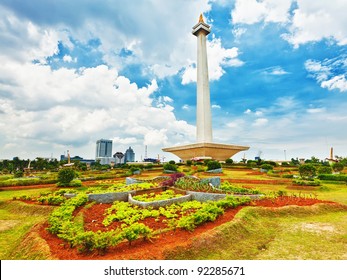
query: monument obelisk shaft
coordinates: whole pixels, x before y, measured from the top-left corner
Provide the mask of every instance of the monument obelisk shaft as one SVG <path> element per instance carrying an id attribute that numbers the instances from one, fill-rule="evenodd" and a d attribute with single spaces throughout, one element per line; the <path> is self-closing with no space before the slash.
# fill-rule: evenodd
<path id="1" fill-rule="evenodd" d="M 209 78 L 208 71 L 208 66 L 206 44 L 206 37 L 210 32 L 210 26 L 204 22 L 202 15 L 200 15 L 199 21 L 193 28 L 192 32 L 197 38 L 197 111 L 196 115 L 197 139 L 196 143 L 171 147 L 161 149 L 165 152 L 169 152 L 174 154 L 184 161 L 191 160 L 198 160 L 206 157 L 221 161 L 226 159 L 241 151 L 250 149 L 248 146 L 242 146 L 226 144 L 212 143 L 212 122 L 210 100 Z"/>
<path id="2" fill-rule="evenodd" d="M 210 95 L 209 83 L 208 66 L 206 44 L 206 37 L 210 32 L 210 26 L 205 23 L 204 22 L 202 15 L 200 15 L 199 21 L 193 28 L 192 32 L 197 38 L 197 110 L 196 115 L 197 139 L 197 143 L 212 143 L 212 120 L 211 116 Z"/>

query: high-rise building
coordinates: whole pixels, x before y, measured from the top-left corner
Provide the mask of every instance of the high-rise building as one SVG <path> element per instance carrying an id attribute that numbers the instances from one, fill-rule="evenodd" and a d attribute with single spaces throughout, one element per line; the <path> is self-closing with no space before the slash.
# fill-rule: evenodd
<path id="1" fill-rule="evenodd" d="M 111 140 L 99 139 L 101 140 L 97 140 L 96 145 L 96 158 L 111 157 L 112 157 L 112 140 Z"/>
<path id="2" fill-rule="evenodd" d="M 130 147 L 126 150 L 124 160 L 125 164 L 127 162 L 134 162 L 135 160 L 135 154 L 132 148 Z"/>

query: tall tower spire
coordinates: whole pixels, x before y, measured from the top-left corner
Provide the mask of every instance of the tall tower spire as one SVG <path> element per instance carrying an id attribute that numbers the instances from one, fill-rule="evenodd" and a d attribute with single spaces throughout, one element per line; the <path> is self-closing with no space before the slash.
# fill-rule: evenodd
<path id="1" fill-rule="evenodd" d="M 193 28 L 192 34 L 197 37 L 197 113 L 196 123 L 197 129 L 197 143 L 212 143 L 212 121 L 211 117 L 210 94 L 209 84 L 208 67 L 207 55 L 206 46 L 206 37 L 210 32 L 210 26 L 205 23 L 201 14 L 198 22 Z"/>

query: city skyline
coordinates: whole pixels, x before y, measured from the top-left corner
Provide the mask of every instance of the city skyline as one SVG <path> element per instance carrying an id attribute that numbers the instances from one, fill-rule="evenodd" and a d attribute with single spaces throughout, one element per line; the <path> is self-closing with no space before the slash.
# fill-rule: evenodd
<path id="1" fill-rule="evenodd" d="M 160 148 L 191 143 L 195 140 L 196 43 L 190 31 L 202 12 L 212 31 L 207 41 L 214 140 L 221 143 L 236 143 L 251 147 L 248 151 L 233 156 L 236 161 L 244 156 L 250 160 L 261 154 L 262 158 L 277 160 L 316 157 L 326 159 L 332 146 L 336 155 L 347 157 L 346 107 L 347 103 L 347 20 L 344 14 L 347 7 L 346 1 L 268 0 L 260 2 L 254 0 L 216 1 L 162 1 L 152 0 L 123 4 L 119 1 L 103 3 L 91 1 L 60 1 L 58 6 L 55 1 L 18 1 L 0 0 L 0 132 L 0 159 L 13 158 L 57 157 L 67 150 L 86 158 L 94 157 L 96 139 L 111 139 L 119 150 L 126 150 L 130 145 L 140 159 L 147 145 L 149 157 L 171 158 L 171 154 L 162 152 Z"/>

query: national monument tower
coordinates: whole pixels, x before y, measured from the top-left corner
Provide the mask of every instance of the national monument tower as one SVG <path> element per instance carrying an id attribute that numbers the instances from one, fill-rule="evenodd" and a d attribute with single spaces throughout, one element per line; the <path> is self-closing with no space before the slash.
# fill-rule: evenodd
<path id="1" fill-rule="evenodd" d="M 193 27 L 192 34 L 197 37 L 197 100 L 196 123 L 196 139 L 197 143 L 186 145 L 167 148 L 162 149 L 163 151 L 173 153 L 184 161 L 194 158 L 198 158 L 211 157 L 212 159 L 221 161 L 229 158 L 239 152 L 250 148 L 246 146 L 238 146 L 234 145 L 213 143 L 212 132 L 212 123 L 210 99 L 210 95 L 208 69 L 208 64 L 206 46 L 206 37 L 210 32 L 210 26 L 204 22 L 202 14 L 201 14 L 198 23 Z"/>

